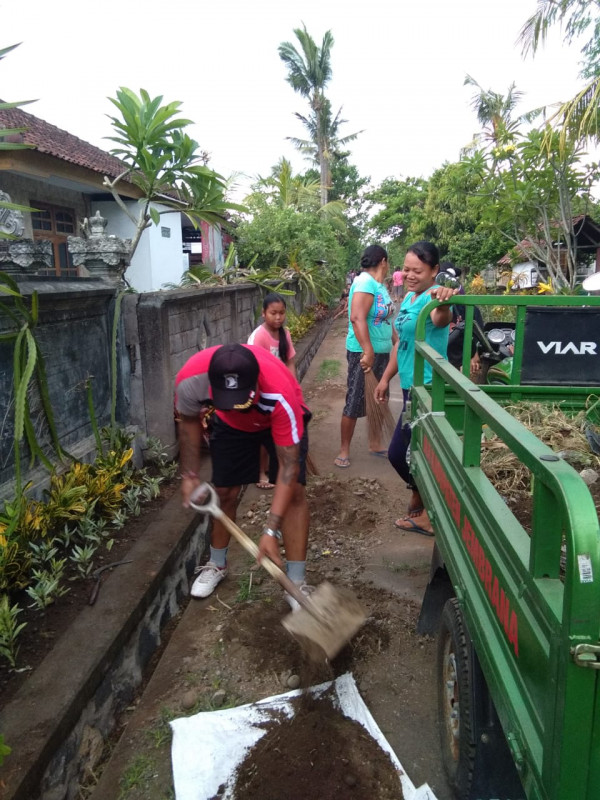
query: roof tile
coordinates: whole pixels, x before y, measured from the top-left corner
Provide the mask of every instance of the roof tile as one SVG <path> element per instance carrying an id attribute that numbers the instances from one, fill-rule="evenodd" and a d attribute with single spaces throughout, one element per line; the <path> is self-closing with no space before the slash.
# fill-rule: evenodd
<path id="1" fill-rule="evenodd" d="M 25 133 L 15 136 L 11 136 L 9 140 L 24 142 L 32 145 L 39 151 L 75 165 L 89 169 L 100 174 L 114 178 L 124 170 L 124 163 L 110 154 L 55 126 L 19 108 L 7 109 L 0 109 L 0 128 L 26 128 Z"/>

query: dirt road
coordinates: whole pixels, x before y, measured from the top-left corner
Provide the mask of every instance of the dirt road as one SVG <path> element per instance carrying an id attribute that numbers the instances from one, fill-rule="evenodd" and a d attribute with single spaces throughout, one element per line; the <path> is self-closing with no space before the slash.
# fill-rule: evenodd
<path id="1" fill-rule="evenodd" d="M 415 635 L 419 604 L 427 580 L 432 540 L 418 535 L 398 532 L 392 521 L 406 510 L 407 491 L 386 460 L 368 454 L 365 421 L 358 423 L 347 470 L 332 465 L 339 448 L 339 427 L 345 392 L 345 320 L 336 320 L 302 384 L 306 398 L 314 415 L 310 430 L 310 453 L 321 474 L 310 481 L 308 491 L 311 514 L 308 580 L 315 585 L 325 579 L 352 588 L 370 613 L 363 629 L 327 670 L 309 676 L 316 683 L 351 670 L 366 703 L 415 785 L 428 782 L 440 800 L 452 800 L 441 766 L 436 720 L 435 642 Z M 82 789 L 81 799 L 165 800 L 172 797 L 169 718 L 250 702 L 287 690 L 298 677 L 301 683 L 307 679 L 306 666 L 297 647 L 279 624 L 287 608 L 280 591 L 235 543 L 230 550 L 230 574 L 212 597 L 189 604 L 139 702 L 132 706 L 124 731 L 98 782 L 92 775 L 87 789 Z M 238 523 L 251 535 L 257 535 L 263 526 L 269 503 L 268 493 L 253 486 L 246 491 L 239 510 Z M 392 409 L 398 414 L 400 393 L 398 384 L 392 387 Z"/>

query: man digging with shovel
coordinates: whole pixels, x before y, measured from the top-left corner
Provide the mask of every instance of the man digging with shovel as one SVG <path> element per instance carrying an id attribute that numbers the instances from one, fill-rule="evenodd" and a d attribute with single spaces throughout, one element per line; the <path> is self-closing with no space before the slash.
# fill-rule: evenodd
<path id="1" fill-rule="evenodd" d="M 285 546 L 287 575 L 307 598 L 314 589 L 305 582 L 309 519 L 308 505 L 305 492 L 306 474 L 305 461 L 308 448 L 307 423 L 311 416 L 304 403 L 300 386 L 283 363 L 263 348 L 237 344 L 227 344 L 206 349 L 192 356 L 179 372 L 176 379 L 175 404 L 178 413 L 183 505 L 189 508 L 191 495 L 200 483 L 198 475 L 204 416 L 210 416 L 210 449 L 212 460 L 212 479 L 222 510 L 230 519 L 235 520 L 241 485 L 256 483 L 259 477 L 261 444 L 271 453 L 271 469 L 277 474 L 268 476 L 275 486 L 267 522 L 259 542 L 259 559 L 266 555 L 277 564 L 282 565 L 278 544 L 282 539 Z M 195 598 L 206 598 L 227 575 L 227 553 L 230 537 L 228 530 L 217 517 L 212 526 L 209 563 L 199 568 L 190 593 Z M 298 608 L 298 601 L 286 592 L 286 598 L 293 611 Z"/>

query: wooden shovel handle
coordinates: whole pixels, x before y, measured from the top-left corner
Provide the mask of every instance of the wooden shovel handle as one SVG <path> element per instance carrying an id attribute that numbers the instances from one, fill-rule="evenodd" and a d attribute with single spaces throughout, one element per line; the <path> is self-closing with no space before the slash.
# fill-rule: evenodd
<path id="1" fill-rule="evenodd" d="M 310 613 L 314 613 L 310 602 L 294 583 L 288 577 L 268 556 L 263 556 L 259 562 L 280 585 L 303 607 L 307 609 Z M 211 509 L 211 513 L 215 516 L 234 537 L 254 558 L 258 559 L 259 553 L 259 548 L 251 538 L 232 520 L 219 508 L 215 509 Z"/>

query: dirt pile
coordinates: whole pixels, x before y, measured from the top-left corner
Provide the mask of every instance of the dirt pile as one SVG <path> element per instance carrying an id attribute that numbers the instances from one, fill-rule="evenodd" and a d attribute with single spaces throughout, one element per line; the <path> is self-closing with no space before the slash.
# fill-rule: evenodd
<path id="1" fill-rule="evenodd" d="M 329 697 L 304 695 L 297 699 L 294 716 L 290 718 L 274 719 L 266 723 L 267 732 L 249 752 L 237 770 L 234 797 L 246 800 L 279 800 L 284 797 L 288 800 L 336 800 L 340 797 L 363 799 L 375 797 L 381 800 L 401 800 L 402 794 L 398 774 L 389 757 L 359 723 L 341 714 Z"/>

